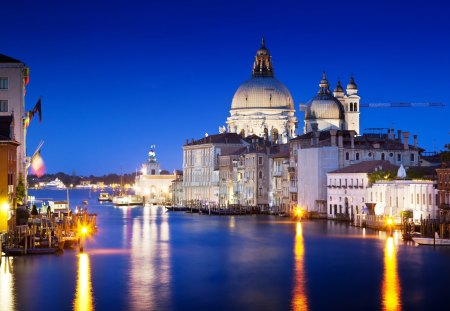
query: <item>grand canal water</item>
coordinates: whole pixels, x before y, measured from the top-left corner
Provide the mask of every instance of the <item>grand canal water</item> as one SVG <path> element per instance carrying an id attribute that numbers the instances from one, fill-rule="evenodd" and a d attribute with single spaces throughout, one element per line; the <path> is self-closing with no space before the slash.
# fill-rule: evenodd
<path id="1" fill-rule="evenodd" d="M 99 204 L 96 199 L 99 194 L 86 190 L 71 190 L 70 194 L 71 206 L 88 198 L 90 211 L 98 214 L 98 233 L 87 241 L 84 254 L 68 250 L 62 255 L 3 258 L 0 270 L 0 310 L 337 310 L 407 310 L 449 307 L 450 248 L 419 247 L 402 241 L 397 235 L 390 238 L 383 233 L 325 221 L 311 221 L 297 222 L 282 218 L 258 216 L 223 217 L 167 212 L 157 207 L 116 208 L 109 204 Z M 38 197 L 63 199 L 67 193 L 63 191 L 30 191 Z"/>

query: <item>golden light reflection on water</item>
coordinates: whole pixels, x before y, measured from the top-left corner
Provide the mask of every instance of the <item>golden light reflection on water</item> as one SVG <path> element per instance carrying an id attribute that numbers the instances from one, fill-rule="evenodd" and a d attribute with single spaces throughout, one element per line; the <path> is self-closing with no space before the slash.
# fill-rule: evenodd
<path id="1" fill-rule="evenodd" d="M 400 295 L 401 289 L 398 275 L 397 266 L 397 253 L 393 237 L 388 237 L 385 244 L 384 253 L 384 273 L 382 289 L 382 302 L 383 310 L 401 310 L 401 300 Z"/>
<path id="2" fill-rule="evenodd" d="M 80 253 L 78 256 L 78 273 L 76 290 L 76 294 L 74 302 L 74 311 L 90 311 L 94 310 L 93 296 L 91 278 L 91 274 L 90 263 L 88 254 L 84 253 Z"/>
<path id="3" fill-rule="evenodd" d="M 132 310 L 149 310 L 158 309 L 157 302 L 169 300 L 169 294 L 168 289 L 170 282 L 169 240 L 170 240 L 168 217 L 163 214 L 158 217 L 158 209 L 150 206 L 143 207 L 143 217 L 134 219 L 132 226 L 130 272 L 129 276 L 130 292 L 130 304 Z"/>
<path id="4" fill-rule="evenodd" d="M 14 281 L 12 267 L 12 262 L 14 259 L 7 257 L 3 257 L 5 258 L 1 258 L 0 273 L 0 310 L 14 310 L 15 299 L 14 292 Z"/>
<path id="5" fill-rule="evenodd" d="M 304 269 L 304 243 L 303 239 L 302 226 L 301 222 L 297 222 L 296 229 L 295 245 L 294 252 L 295 264 L 294 289 L 292 305 L 294 310 L 308 310 L 308 301 L 305 287 L 306 279 Z"/>

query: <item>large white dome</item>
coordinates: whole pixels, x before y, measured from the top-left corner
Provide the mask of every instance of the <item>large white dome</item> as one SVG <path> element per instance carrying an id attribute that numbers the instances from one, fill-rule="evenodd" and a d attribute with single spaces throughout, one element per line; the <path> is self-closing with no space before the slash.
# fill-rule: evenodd
<path id="1" fill-rule="evenodd" d="M 231 109 L 262 108 L 262 109 L 273 108 L 282 108 L 290 110 L 294 110 L 294 105 L 292 97 L 288 89 L 280 81 L 273 77 L 252 77 L 252 78 L 241 84 L 233 97 Z"/>

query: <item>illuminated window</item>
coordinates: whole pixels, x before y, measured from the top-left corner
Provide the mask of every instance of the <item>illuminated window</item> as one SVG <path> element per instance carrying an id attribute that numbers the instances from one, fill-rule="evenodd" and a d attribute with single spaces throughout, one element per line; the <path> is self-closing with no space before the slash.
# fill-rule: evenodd
<path id="1" fill-rule="evenodd" d="M 8 112 L 8 101 L 6 100 L 0 100 L 0 112 Z"/>

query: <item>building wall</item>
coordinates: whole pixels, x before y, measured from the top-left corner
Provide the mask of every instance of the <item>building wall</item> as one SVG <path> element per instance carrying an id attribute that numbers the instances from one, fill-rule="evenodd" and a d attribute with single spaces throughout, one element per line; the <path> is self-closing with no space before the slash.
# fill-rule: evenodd
<path id="1" fill-rule="evenodd" d="M 187 204 L 192 203 L 219 205 L 219 162 L 218 157 L 223 152 L 230 152 L 243 147 L 243 144 L 210 144 L 186 145 L 183 148 L 183 184 L 185 200 Z"/>
<path id="2" fill-rule="evenodd" d="M 439 207 L 447 211 L 450 210 L 450 168 L 444 168 L 440 169 L 437 169 L 438 181 L 438 203 Z"/>
<path id="3" fill-rule="evenodd" d="M 287 143 L 292 138 L 296 137 L 296 126 L 297 120 L 293 111 L 284 109 L 274 109 L 256 109 L 234 110 L 229 111 L 231 115 L 227 120 L 229 132 L 239 134 L 244 133 L 245 138 L 246 137 L 254 134 L 260 137 L 265 137 L 265 129 L 267 129 L 267 137 L 269 141 L 275 142 L 274 137 L 274 130 L 278 130 L 278 143 Z"/>
<path id="4" fill-rule="evenodd" d="M 375 204 L 375 214 L 396 217 L 400 217 L 401 211 L 413 211 L 414 222 L 420 222 L 421 219 L 430 218 L 436 218 L 437 214 L 436 193 L 433 181 L 405 180 L 396 180 L 392 181 L 376 181 L 371 187 L 367 188 L 367 202 Z"/>
<path id="5" fill-rule="evenodd" d="M 8 218 L 9 208 L 13 207 L 15 202 L 15 194 L 17 182 L 17 143 L 11 142 L 0 142 L 0 232 L 7 230 L 7 222 Z"/>
<path id="6" fill-rule="evenodd" d="M 162 204 L 170 202 L 172 198 L 171 187 L 172 181 L 176 179 L 176 174 L 171 174 L 169 175 L 141 175 L 137 176 L 135 184 L 135 190 L 136 194 L 144 197 L 146 202 L 153 204 Z"/>
<path id="7" fill-rule="evenodd" d="M 308 211 L 313 212 L 326 213 L 327 189 L 327 173 L 339 168 L 337 159 L 338 159 L 338 147 L 324 147 L 320 148 L 316 148 L 298 149 L 298 203 L 300 207 Z"/>
<path id="8" fill-rule="evenodd" d="M 366 173 L 327 173 L 327 214 L 328 218 L 336 218 L 339 214 L 348 215 L 349 218 L 356 214 L 361 214 L 365 208 L 366 196 L 366 188 L 368 184 L 368 177 Z"/>
<path id="9" fill-rule="evenodd" d="M 10 64 L 0 63 L 0 77 L 8 77 L 8 90 L 0 89 L 0 100 L 8 100 L 8 112 L 0 112 L 0 115 L 9 115 L 13 114 L 14 120 L 14 131 L 13 129 L 14 137 L 11 137 L 20 143 L 17 152 L 17 159 L 16 164 L 18 173 L 25 177 L 26 146 L 24 136 L 24 129 L 23 118 L 25 110 L 24 105 L 25 88 L 23 72 L 25 68 L 25 64 Z"/>

